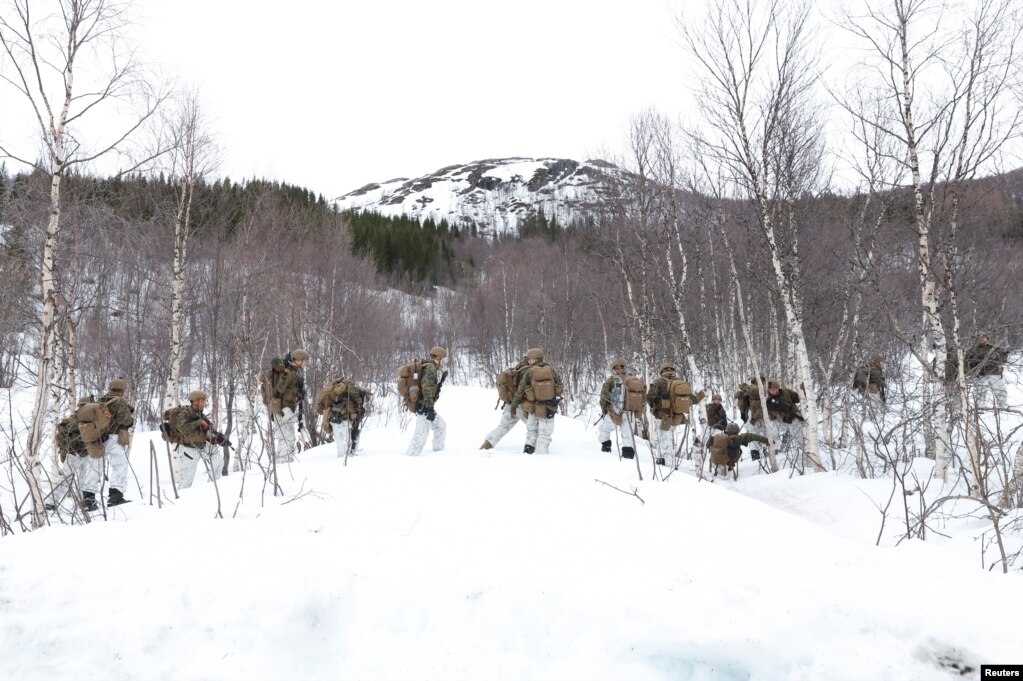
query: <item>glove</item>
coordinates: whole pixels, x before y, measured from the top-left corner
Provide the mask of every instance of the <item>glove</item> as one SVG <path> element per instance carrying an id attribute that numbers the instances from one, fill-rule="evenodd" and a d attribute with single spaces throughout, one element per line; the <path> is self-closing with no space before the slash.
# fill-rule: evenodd
<path id="1" fill-rule="evenodd" d="M 434 408 L 430 407 L 425 410 L 425 414 L 427 421 L 433 422 L 436 416 L 436 412 Z"/>
<path id="2" fill-rule="evenodd" d="M 426 409 L 424 404 L 422 403 L 417 404 L 416 413 L 418 415 L 423 415 L 426 413 Z"/>

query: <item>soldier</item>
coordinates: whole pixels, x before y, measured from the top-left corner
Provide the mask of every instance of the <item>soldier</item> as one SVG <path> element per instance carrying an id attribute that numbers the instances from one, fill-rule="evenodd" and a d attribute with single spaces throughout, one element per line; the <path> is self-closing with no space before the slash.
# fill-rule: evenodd
<path id="1" fill-rule="evenodd" d="M 342 458 L 348 455 L 355 455 L 358 444 L 358 438 L 366 411 L 366 404 L 372 396 L 371 392 L 358 386 L 354 382 L 343 379 L 337 379 L 318 393 L 317 406 L 322 416 L 322 431 L 327 434 L 333 434 L 338 457 Z"/>
<path id="2" fill-rule="evenodd" d="M 106 404 L 111 416 L 110 428 L 103 445 L 104 457 L 109 465 L 109 489 L 107 505 L 114 506 L 129 502 L 124 497 L 124 491 L 127 487 L 128 477 L 128 464 L 127 451 L 131 441 L 129 430 L 134 426 L 134 407 L 125 401 L 124 396 L 128 384 L 121 378 L 111 380 L 106 394 L 99 398 L 99 402 Z"/>
<path id="3" fill-rule="evenodd" d="M 875 355 L 870 362 L 860 367 L 854 375 L 853 387 L 863 396 L 867 398 L 878 397 L 882 403 L 886 403 L 886 383 L 882 367 L 884 359 L 882 355 Z"/>
<path id="4" fill-rule="evenodd" d="M 61 420 L 56 429 L 55 438 L 59 454 L 60 469 L 63 477 L 52 490 L 44 507 L 51 511 L 56 510 L 57 504 L 68 492 L 72 479 L 77 479 L 79 492 L 82 492 L 82 507 L 89 512 L 97 509 L 95 494 L 99 490 L 102 473 L 102 467 L 89 460 L 87 445 L 82 438 L 77 420 L 73 411 L 70 415 Z M 89 397 L 81 397 L 78 402 L 79 407 L 94 401 Z"/>
<path id="5" fill-rule="evenodd" d="M 727 424 L 722 434 L 717 434 L 708 441 L 708 449 L 710 453 L 714 476 L 725 475 L 729 472 L 733 472 L 734 477 L 738 477 L 736 467 L 741 455 L 741 447 L 749 445 L 755 442 L 767 444 L 767 437 L 754 433 L 739 434 L 740 426 L 733 422 Z"/>
<path id="6" fill-rule="evenodd" d="M 763 410 L 759 387 L 756 376 L 752 376 L 748 383 L 740 384 L 739 389 L 735 395 L 740 410 L 740 414 L 749 432 L 763 436 L 767 435 L 763 421 Z M 761 455 L 761 448 L 750 445 L 750 458 L 757 461 Z M 766 386 L 768 382 L 765 376 L 760 376 L 760 382 Z"/>
<path id="7" fill-rule="evenodd" d="M 709 430 L 708 438 L 714 437 L 716 434 L 724 432 L 728 424 L 728 420 L 727 415 L 722 403 L 722 397 L 719 393 L 712 396 L 712 402 L 706 406 L 707 422 Z"/>
<path id="8" fill-rule="evenodd" d="M 224 437 L 213 429 L 209 417 L 203 414 L 208 396 L 204 391 L 193 391 L 186 396 L 190 406 L 177 409 L 172 426 L 179 435 L 180 441 L 173 446 L 171 456 L 174 477 L 177 489 L 186 489 L 192 486 L 199 461 L 203 459 L 209 467 L 213 481 L 220 478 L 224 460 L 222 448 L 217 447 L 210 451 L 205 444 L 222 445 L 226 442 Z"/>
<path id="9" fill-rule="evenodd" d="M 1002 409 L 1007 408 L 1007 391 L 1003 376 L 1004 366 L 1008 359 L 1008 352 L 1002 348 L 992 345 L 987 334 L 981 334 L 978 339 L 978 343 L 965 355 L 964 360 L 965 367 L 969 375 L 978 377 L 978 383 L 991 391 L 997 406 Z"/>
<path id="10" fill-rule="evenodd" d="M 437 377 L 447 353 L 444 348 L 437 346 L 430 349 L 430 358 L 422 363 L 419 384 L 419 395 L 416 414 L 416 425 L 413 437 L 405 454 L 412 456 L 419 456 L 425 446 L 428 434 L 432 431 L 432 441 L 433 451 L 444 450 L 446 430 L 445 420 L 436 413 L 435 407 L 446 373 L 444 372 Z"/>
<path id="11" fill-rule="evenodd" d="M 511 405 L 520 378 L 528 365 L 528 359 L 524 356 L 514 367 L 501 373 L 498 378 L 499 402 L 503 402 L 500 423 L 487 436 L 480 448 L 482 451 L 491 449 L 519 422 L 527 422 L 526 415 L 520 410 L 513 409 Z"/>
<path id="12" fill-rule="evenodd" d="M 282 362 L 272 370 L 269 379 L 269 401 L 267 406 L 273 422 L 275 454 L 278 462 L 286 463 L 293 462 L 298 449 L 297 438 L 297 431 L 303 427 L 301 413 L 305 398 L 305 391 L 303 371 L 309 364 L 310 356 L 304 349 L 296 349 L 284 356 Z"/>
<path id="13" fill-rule="evenodd" d="M 611 364 L 612 375 L 604 383 L 601 390 L 599 402 L 602 414 L 599 422 L 597 435 L 600 442 L 602 452 L 612 452 L 611 434 L 618 426 L 622 426 L 625 419 L 624 427 L 620 428 L 622 444 L 621 451 L 622 458 L 631 459 L 635 457 L 635 446 L 633 430 L 631 419 L 626 415 L 625 408 L 627 393 L 625 379 L 627 375 L 625 359 L 616 357 Z"/>
<path id="14" fill-rule="evenodd" d="M 661 421 L 656 435 L 658 456 L 655 461 L 659 465 L 669 465 L 674 468 L 678 465 L 675 456 L 676 449 L 675 434 L 677 427 L 688 423 L 688 413 L 693 404 L 699 403 L 706 394 L 702 391 L 694 396 L 690 385 L 676 375 L 676 368 L 673 363 L 665 362 L 660 365 L 658 378 L 650 384 L 646 398 L 655 419 Z M 702 462 L 697 468 L 702 468 Z"/>
<path id="15" fill-rule="evenodd" d="M 781 388 L 777 382 L 771 381 L 768 385 L 768 396 L 765 401 L 770 419 L 777 434 L 777 441 L 783 446 L 791 446 L 795 444 L 796 438 L 800 433 L 800 427 L 798 422 L 805 421 L 796 406 L 800 399 L 796 391 L 785 388 Z"/>
<path id="16" fill-rule="evenodd" d="M 560 377 L 550 365 L 544 362 L 544 352 L 538 348 L 532 348 L 527 353 L 527 365 L 522 371 L 517 389 L 512 402 L 512 409 L 517 410 L 520 404 L 527 416 L 527 430 L 526 443 L 523 451 L 528 454 L 548 454 L 559 400 L 563 390 L 563 385 Z"/>

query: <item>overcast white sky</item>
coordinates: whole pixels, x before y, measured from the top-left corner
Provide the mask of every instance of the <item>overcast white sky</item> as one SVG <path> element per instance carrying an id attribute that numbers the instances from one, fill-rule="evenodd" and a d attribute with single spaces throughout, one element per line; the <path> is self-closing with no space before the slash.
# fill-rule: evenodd
<path id="1" fill-rule="evenodd" d="M 629 116 L 651 105 L 670 115 L 682 110 L 688 98 L 681 83 L 684 58 L 674 25 L 678 0 L 631 0 L 627 3 L 586 0 L 518 0 L 512 4 L 474 0 L 379 0 L 372 2 L 312 0 L 141 0 L 136 38 L 149 55 L 183 82 L 197 85 L 225 154 L 221 172 L 236 179 L 255 176 L 283 179 L 333 197 L 374 181 L 425 174 L 446 165 L 501 156 L 552 156 L 585 159 L 620 144 Z"/>

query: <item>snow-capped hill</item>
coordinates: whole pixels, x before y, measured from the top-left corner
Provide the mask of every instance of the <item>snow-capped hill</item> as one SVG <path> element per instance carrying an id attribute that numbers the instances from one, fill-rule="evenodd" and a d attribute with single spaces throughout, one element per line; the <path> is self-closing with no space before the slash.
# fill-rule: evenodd
<path id="1" fill-rule="evenodd" d="M 504 158 L 479 161 L 468 164 L 449 166 L 418 178 L 396 178 L 386 182 L 369 184 L 335 199 L 340 210 L 365 209 L 391 216 L 408 215 L 422 220 L 430 217 L 461 226 L 475 224 L 482 234 L 499 234 L 515 231 L 523 220 L 541 210 L 548 218 L 553 217 L 565 225 L 591 215 L 605 199 L 610 188 L 626 177 L 626 173 L 615 165 L 601 160 L 578 161 L 567 159 Z"/>

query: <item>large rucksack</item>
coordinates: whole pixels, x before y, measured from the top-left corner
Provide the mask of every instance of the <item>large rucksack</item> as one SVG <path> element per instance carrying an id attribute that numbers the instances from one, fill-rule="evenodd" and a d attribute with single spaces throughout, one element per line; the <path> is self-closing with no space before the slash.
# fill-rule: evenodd
<path id="1" fill-rule="evenodd" d="M 673 425 L 680 425 L 685 423 L 692 405 L 692 387 L 686 381 L 679 379 L 667 379 L 666 390 L 669 398 L 662 399 L 660 404 L 662 411 L 671 417 Z"/>
<path id="2" fill-rule="evenodd" d="M 347 393 L 349 386 L 344 380 L 340 379 L 334 381 L 329 385 L 323 388 L 316 394 L 315 403 L 315 409 L 317 414 L 323 414 L 331 410 L 333 406 L 341 397 Z"/>
<path id="3" fill-rule="evenodd" d="M 533 367 L 531 374 L 531 384 L 533 396 L 533 400 L 537 402 L 545 402 L 554 399 L 557 395 L 554 369 L 548 365 Z"/>
<path id="4" fill-rule="evenodd" d="M 112 423 L 112 415 L 108 406 L 120 398 L 115 397 L 105 402 L 87 402 L 76 409 L 74 416 L 79 428 L 80 434 L 90 456 L 94 458 L 101 458 L 104 452 L 103 441 L 108 434 Z"/>
<path id="5" fill-rule="evenodd" d="M 629 376 L 624 379 L 626 392 L 625 397 L 624 410 L 632 412 L 638 416 L 642 414 L 645 409 L 646 382 L 643 379 L 635 376 Z"/>
<path id="6" fill-rule="evenodd" d="M 171 444 L 185 444 L 185 437 L 180 431 L 178 425 L 179 416 L 184 411 L 191 407 L 182 405 L 165 410 L 160 428 L 162 439 Z"/>
<path id="7" fill-rule="evenodd" d="M 275 357 L 271 361 L 271 366 L 258 374 L 257 378 L 260 386 L 261 396 L 265 405 L 269 406 L 274 397 L 274 386 L 278 377 L 284 366 L 283 358 Z"/>
<path id="8" fill-rule="evenodd" d="M 729 453 L 730 436 L 726 434 L 718 434 L 713 437 L 710 443 L 710 451 L 712 464 L 717 465 L 727 465 L 732 462 Z"/>
<path id="9" fill-rule="evenodd" d="M 409 411 L 415 413 L 417 409 L 420 396 L 420 385 L 423 361 L 418 359 L 399 367 L 397 385 L 397 391 L 405 406 Z"/>
<path id="10" fill-rule="evenodd" d="M 646 384 L 642 379 L 634 376 L 629 376 L 622 378 L 616 377 L 612 378 L 614 382 L 611 389 L 611 404 L 609 412 L 615 425 L 621 425 L 624 412 L 631 412 L 636 418 L 640 418 L 645 408 L 645 402 Z"/>
<path id="11" fill-rule="evenodd" d="M 82 443 L 74 413 L 73 413 L 59 422 L 56 428 L 55 435 L 55 442 L 59 455 L 60 461 L 64 462 L 68 454 L 80 454 L 85 453 L 79 449 Z"/>
<path id="12" fill-rule="evenodd" d="M 500 401 L 510 405 L 518 388 L 519 374 L 519 370 L 513 367 L 500 372 L 497 376 L 496 382 Z"/>

